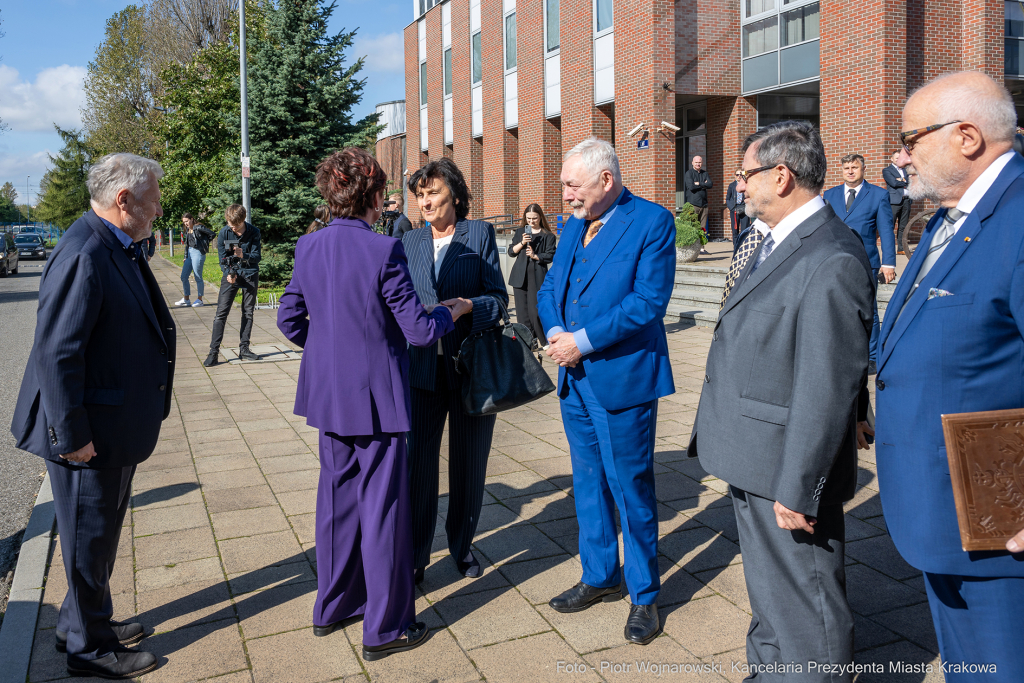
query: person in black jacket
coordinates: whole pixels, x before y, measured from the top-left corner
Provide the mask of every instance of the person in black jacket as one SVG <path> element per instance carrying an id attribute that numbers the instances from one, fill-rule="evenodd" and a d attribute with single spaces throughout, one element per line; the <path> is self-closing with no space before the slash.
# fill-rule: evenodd
<path id="1" fill-rule="evenodd" d="M 891 165 L 883 169 L 883 177 L 887 186 L 892 213 L 897 217 L 897 227 L 896 242 L 897 254 L 905 254 L 902 250 L 902 239 L 905 228 L 909 221 L 912 208 L 912 201 L 909 195 L 909 177 L 907 172 L 904 168 L 897 165 L 897 161 L 900 155 L 898 151 L 891 156 Z"/>
<path id="2" fill-rule="evenodd" d="M 537 295 L 554 255 L 556 247 L 556 238 L 549 226 L 542 208 L 538 204 L 534 203 L 526 207 L 523 216 L 523 224 L 514 233 L 509 253 L 516 257 L 509 276 L 508 285 L 513 286 L 517 320 L 529 328 L 535 339 L 535 349 L 546 349 L 548 345 L 537 309 Z"/>
<path id="3" fill-rule="evenodd" d="M 741 176 L 740 172 L 736 173 L 737 180 L 732 182 L 728 187 L 727 192 L 726 203 L 731 215 L 731 223 L 732 237 L 734 245 L 734 253 L 738 249 L 741 242 L 741 236 L 750 224 L 750 218 L 746 215 L 745 208 L 745 193 L 741 191 L 737 192 L 737 186 Z"/>
<path id="4" fill-rule="evenodd" d="M 684 200 L 696 209 L 702 229 L 707 236 L 708 203 L 706 191 L 712 187 L 713 183 L 707 171 L 703 170 L 703 161 L 701 156 L 694 156 L 692 160 L 692 168 L 684 173 Z M 707 252 L 702 248 L 702 254 Z"/>
<path id="5" fill-rule="evenodd" d="M 250 351 L 250 338 L 258 287 L 258 266 L 261 256 L 261 239 L 259 230 L 245 220 L 247 212 L 242 205 L 234 204 L 225 209 L 226 224 L 219 233 L 217 243 L 220 267 L 223 273 L 215 316 L 209 353 L 203 365 L 209 367 L 217 364 L 220 345 L 223 337 L 225 324 L 238 290 L 242 289 L 242 318 L 240 328 L 240 340 L 239 357 L 243 360 L 258 360 L 259 356 Z M 238 241 L 232 252 L 226 252 L 225 241 Z"/>
<path id="6" fill-rule="evenodd" d="M 151 234 L 153 220 L 161 215 L 159 180 L 164 173 L 157 162 L 130 154 L 111 154 L 92 164 L 87 182 L 92 208 L 66 231 L 49 257 L 40 282 L 35 336 L 11 424 L 17 447 L 44 458 L 48 472 L 68 587 L 56 623 L 54 646 L 66 655 L 69 675 L 128 679 L 158 668 L 154 654 L 128 648 L 147 635 L 141 623 L 114 621 L 110 584 L 136 467 L 152 455 L 171 407 L 176 343 L 175 324 L 139 243 Z"/>
<path id="7" fill-rule="evenodd" d="M 183 236 L 186 250 L 181 277 L 184 297 L 174 304 L 181 307 L 201 307 L 205 305 L 203 301 L 204 289 L 203 270 L 210 243 L 214 237 L 214 233 L 203 225 L 197 223 L 191 213 L 182 214 Z M 189 277 L 191 273 L 196 281 L 197 297 L 195 304 L 190 302 L 190 290 Z"/>
<path id="8" fill-rule="evenodd" d="M 395 203 L 388 208 L 392 211 L 397 211 L 400 215 L 395 219 L 392 236 L 401 240 L 405 234 L 413 229 L 412 225 L 408 217 L 404 213 L 404 200 L 402 192 L 395 192 L 388 198 Z"/>

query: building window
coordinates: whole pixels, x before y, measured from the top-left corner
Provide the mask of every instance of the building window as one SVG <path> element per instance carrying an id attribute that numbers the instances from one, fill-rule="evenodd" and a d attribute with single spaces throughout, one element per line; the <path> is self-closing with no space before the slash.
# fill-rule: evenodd
<path id="1" fill-rule="evenodd" d="M 450 47 L 444 51 L 444 95 L 448 96 L 452 94 L 452 51 Z"/>
<path id="2" fill-rule="evenodd" d="M 743 26 L 742 57 L 752 57 L 770 51 L 778 49 L 778 15 Z"/>
<path id="3" fill-rule="evenodd" d="M 510 70 L 516 68 L 517 64 L 516 24 L 516 15 L 514 12 L 505 17 L 505 70 Z"/>
<path id="4" fill-rule="evenodd" d="M 546 52 L 551 52 L 560 48 L 560 31 L 559 0 L 545 0 L 546 18 Z"/>
<path id="5" fill-rule="evenodd" d="M 478 30 L 471 38 L 472 66 L 472 83 L 474 84 L 482 82 L 482 61 L 481 34 Z"/>
<path id="6" fill-rule="evenodd" d="M 613 0 L 595 0 L 595 18 L 596 32 L 600 33 L 613 27 Z"/>
<path id="7" fill-rule="evenodd" d="M 757 98 L 757 112 L 758 118 L 757 125 L 759 129 L 778 122 L 788 120 L 802 120 L 810 122 L 817 128 L 820 124 L 820 99 L 816 96 L 785 96 L 760 94 Z"/>
<path id="8" fill-rule="evenodd" d="M 819 3 L 814 3 L 782 14 L 782 29 L 781 42 L 783 46 L 792 45 L 810 40 L 819 39 L 820 23 Z"/>
<path id="9" fill-rule="evenodd" d="M 427 87 L 426 66 L 426 62 L 420 62 L 420 105 L 424 107 L 427 103 Z"/>
<path id="10" fill-rule="evenodd" d="M 745 12 L 744 16 L 748 18 L 770 11 L 774 10 L 776 6 L 775 0 L 743 0 L 743 4 Z"/>

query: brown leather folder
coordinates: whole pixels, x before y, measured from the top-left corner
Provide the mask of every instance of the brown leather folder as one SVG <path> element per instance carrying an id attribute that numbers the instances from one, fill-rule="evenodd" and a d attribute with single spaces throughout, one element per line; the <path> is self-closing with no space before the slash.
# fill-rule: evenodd
<path id="1" fill-rule="evenodd" d="M 1006 541 L 1024 528 L 1024 409 L 1005 410 L 942 415 L 942 420 L 962 546 L 965 551 L 1004 550 Z"/>

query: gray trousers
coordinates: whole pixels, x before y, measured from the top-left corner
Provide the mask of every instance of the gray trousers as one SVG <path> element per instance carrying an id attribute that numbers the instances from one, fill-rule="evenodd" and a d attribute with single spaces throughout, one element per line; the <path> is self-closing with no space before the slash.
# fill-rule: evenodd
<path id="1" fill-rule="evenodd" d="M 747 636 L 747 660 L 754 669 L 746 680 L 800 682 L 848 682 L 853 680 L 849 673 L 834 674 L 807 664 L 850 664 L 853 660 L 853 618 L 846 594 L 844 541 L 845 531 L 842 505 L 821 506 L 813 535 L 800 531 L 788 531 L 778 527 L 773 508 L 774 502 L 731 487 L 747 588 L 753 617 Z M 800 664 L 802 672 L 765 673 L 763 667 L 775 664 Z"/>

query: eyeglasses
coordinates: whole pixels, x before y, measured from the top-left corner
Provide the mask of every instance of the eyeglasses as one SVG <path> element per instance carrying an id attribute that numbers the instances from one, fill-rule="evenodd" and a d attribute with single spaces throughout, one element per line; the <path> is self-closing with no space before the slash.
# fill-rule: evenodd
<path id="1" fill-rule="evenodd" d="M 749 170 L 743 170 L 737 171 L 736 175 L 743 178 L 745 182 L 749 182 L 750 178 L 760 172 L 771 169 L 783 164 L 774 164 Z M 786 168 L 794 175 L 798 175 L 787 166 Z"/>
<path id="2" fill-rule="evenodd" d="M 919 140 L 912 140 L 908 142 L 908 138 L 914 136 L 918 136 L 922 137 L 928 133 L 956 123 L 960 123 L 963 121 L 958 120 L 940 124 L 936 124 L 921 128 L 897 133 L 902 145 L 908 154 L 912 152 L 918 141 Z"/>

